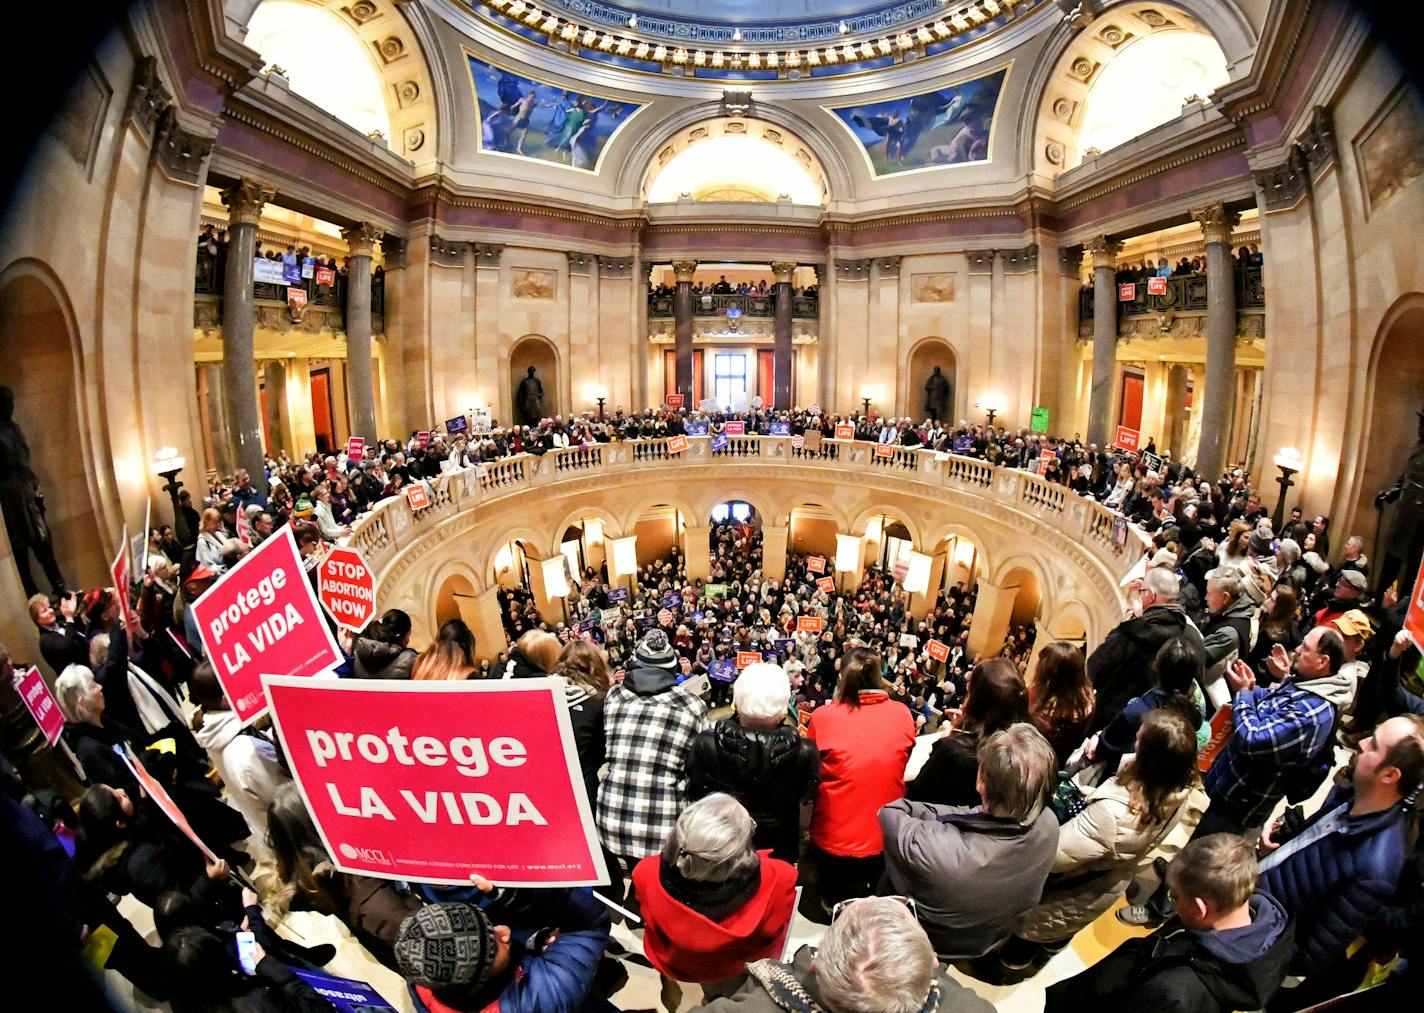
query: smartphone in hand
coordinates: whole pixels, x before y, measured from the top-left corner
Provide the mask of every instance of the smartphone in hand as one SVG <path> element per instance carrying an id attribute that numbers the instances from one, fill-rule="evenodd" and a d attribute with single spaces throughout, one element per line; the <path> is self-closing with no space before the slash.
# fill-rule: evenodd
<path id="1" fill-rule="evenodd" d="M 249 975 L 255 975 L 258 961 L 257 954 L 257 946 L 254 934 L 250 931 L 238 931 L 236 935 L 236 949 L 238 962 L 244 972 Z"/>

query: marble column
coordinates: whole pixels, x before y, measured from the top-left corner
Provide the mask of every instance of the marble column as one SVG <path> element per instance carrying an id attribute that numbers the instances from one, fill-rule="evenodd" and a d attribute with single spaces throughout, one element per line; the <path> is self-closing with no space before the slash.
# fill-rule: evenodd
<path id="1" fill-rule="evenodd" d="M 230 475 L 233 471 L 233 457 L 223 393 L 223 367 L 219 364 L 207 363 L 199 367 L 203 374 L 206 397 L 206 423 L 210 437 L 213 456 L 211 464 L 222 475 Z"/>
<path id="2" fill-rule="evenodd" d="M 497 594 L 499 589 L 497 585 L 473 596 L 460 595 L 455 598 L 462 620 L 470 627 L 475 639 L 475 659 L 494 661 L 497 656 L 508 649 L 509 644 L 504 628 Z"/>
<path id="3" fill-rule="evenodd" d="M 978 592 L 967 644 L 967 653 L 971 659 L 977 656 L 989 657 L 997 654 L 1008 631 L 1019 584 L 996 585 L 982 578 L 978 583 Z"/>
<path id="4" fill-rule="evenodd" d="M 697 265 L 696 261 L 687 260 L 672 262 L 676 280 L 676 287 L 674 299 L 675 347 L 675 390 L 688 396 L 686 405 L 690 408 L 695 408 L 700 395 L 691 391 L 693 383 L 693 320 L 694 312 L 692 282 Z M 656 400 L 660 404 L 664 401 L 661 395 Z"/>
<path id="5" fill-rule="evenodd" d="M 792 341 L 792 277 L 797 265 L 793 262 L 772 262 L 771 267 L 775 277 L 774 324 L 774 388 L 773 407 L 778 410 L 790 410 L 794 407 L 791 402 L 793 350 Z"/>
<path id="6" fill-rule="evenodd" d="M 348 409 L 352 435 L 364 436 L 368 441 L 377 439 L 372 354 L 371 296 L 372 276 L 372 257 L 375 243 L 382 239 L 382 230 L 368 223 L 357 223 L 341 231 L 349 250 L 347 297 L 345 317 L 347 353 L 346 378 Z"/>
<path id="7" fill-rule="evenodd" d="M 249 179 L 243 179 L 221 192 L 221 200 L 229 211 L 228 248 L 224 282 L 222 390 L 228 434 L 236 466 L 247 470 L 255 487 L 266 492 L 262 432 L 254 365 L 255 341 L 255 307 L 253 268 L 256 235 L 262 208 L 276 193 Z"/>
<path id="8" fill-rule="evenodd" d="M 787 526 L 762 525 L 762 533 L 763 561 L 762 566 L 763 578 L 770 580 L 780 580 L 785 578 L 789 530 Z"/>
<path id="9" fill-rule="evenodd" d="M 1220 476 L 1225 465 L 1233 423 L 1236 327 L 1235 293 L 1230 235 L 1240 215 L 1229 211 L 1219 202 L 1190 212 L 1201 226 L 1206 247 L 1207 277 L 1207 345 L 1204 389 L 1194 403 L 1200 405 L 1201 431 L 1195 461 L 1196 472 L 1212 481 Z"/>
<path id="10" fill-rule="evenodd" d="M 687 525 L 683 532 L 683 547 L 685 562 L 686 580 L 693 581 L 700 579 L 706 581 L 710 576 L 710 527 Z"/>
<path id="11" fill-rule="evenodd" d="M 1087 442 L 1097 444 L 1100 449 L 1105 448 L 1114 434 L 1111 424 L 1113 405 L 1114 372 L 1117 337 L 1117 296 L 1115 278 L 1115 259 L 1123 244 L 1104 235 L 1094 238 L 1086 244 L 1085 251 L 1092 259 L 1094 283 L 1094 327 L 1092 372 L 1087 433 Z"/>
<path id="12" fill-rule="evenodd" d="M 265 424 L 271 448 L 274 454 L 283 449 L 295 456 L 297 448 L 287 446 L 286 435 L 287 430 L 286 389 L 287 368 L 285 362 L 278 360 L 268 360 L 263 363 L 263 385 L 265 392 Z"/>

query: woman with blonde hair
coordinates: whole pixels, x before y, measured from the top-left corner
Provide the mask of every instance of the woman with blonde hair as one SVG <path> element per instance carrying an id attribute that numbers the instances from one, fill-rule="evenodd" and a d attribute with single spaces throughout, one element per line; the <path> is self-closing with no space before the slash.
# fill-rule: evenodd
<path id="1" fill-rule="evenodd" d="M 502 675 L 504 679 L 544 677 L 553 672 L 560 659 L 561 645 L 555 636 L 541 629 L 530 629 L 521 635 L 511 650 Z"/>
<path id="2" fill-rule="evenodd" d="M 411 670 L 411 678 L 416 681 L 456 681 L 470 678 L 475 670 L 471 660 L 458 643 L 452 640 L 435 642 L 417 658 Z"/>

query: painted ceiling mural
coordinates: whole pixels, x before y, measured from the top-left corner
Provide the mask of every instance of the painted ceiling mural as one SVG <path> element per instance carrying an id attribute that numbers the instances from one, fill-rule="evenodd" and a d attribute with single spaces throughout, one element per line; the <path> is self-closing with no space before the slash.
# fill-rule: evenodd
<path id="1" fill-rule="evenodd" d="M 644 105 L 582 93 L 517 73 L 466 53 L 476 98 L 481 151 L 553 163 L 596 173 L 600 159 L 614 133 Z"/>
<path id="2" fill-rule="evenodd" d="M 1009 69 L 1006 65 L 979 78 L 917 94 L 851 106 L 827 107 L 860 143 L 874 176 L 879 177 L 912 171 L 988 161 L 994 122 L 1000 96 Z"/>

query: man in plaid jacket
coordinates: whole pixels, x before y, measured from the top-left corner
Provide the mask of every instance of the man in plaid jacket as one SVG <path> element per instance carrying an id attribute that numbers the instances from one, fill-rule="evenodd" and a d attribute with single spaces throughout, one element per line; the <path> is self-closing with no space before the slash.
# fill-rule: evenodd
<path id="1" fill-rule="evenodd" d="M 1232 735 L 1204 781 L 1211 804 L 1194 833 L 1194 838 L 1222 831 L 1250 835 L 1265 823 L 1275 806 L 1297 782 L 1306 782 L 1323 752 L 1327 759 L 1333 725 L 1339 708 L 1351 702 L 1353 684 L 1339 672 L 1345 659 L 1344 641 L 1333 628 L 1320 625 L 1309 632 L 1295 653 L 1289 678 L 1270 690 L 1257 688 L 1251 668 L 1239 662 L 1229 669 L 1226 676 L 1234 692 Z M 1271 666 L 1284 672 L 1286 661 L 1283 649 L 1278 644 Z"/>
<path id="2" fill-rule="evenodd" d="M 597 824 L 603 845 L 609 852 L 625 860 L 630 870 L 640 859 L 661 851 L 685 804 L 685 763 L 693 739 L 707 724 L 708 706 L 690 687 L 676 684 L 677 657 L 663 629 L 655 627 L 647 631 L 637 646 L 623 682 L 611 688 L 605 703 L 604 720 L 609 770 L 598 791 Z"/>

